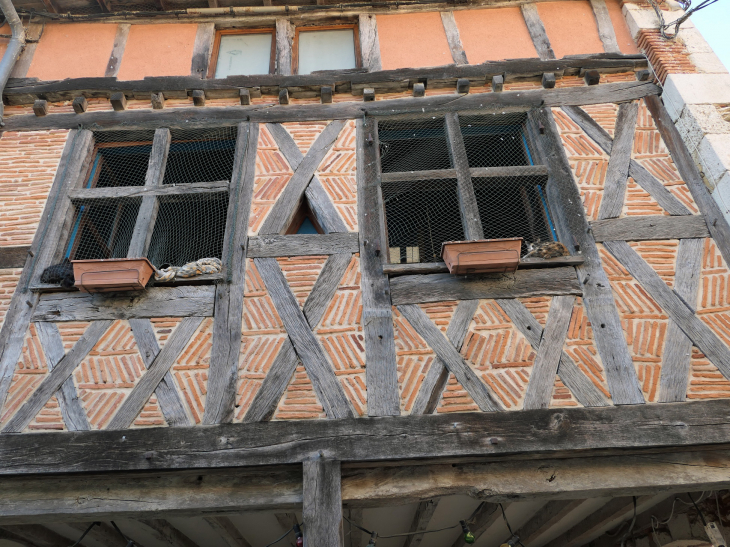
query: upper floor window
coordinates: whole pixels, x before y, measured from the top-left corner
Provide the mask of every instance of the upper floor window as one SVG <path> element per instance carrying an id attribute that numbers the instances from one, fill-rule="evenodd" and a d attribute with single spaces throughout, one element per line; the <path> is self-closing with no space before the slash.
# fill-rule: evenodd
<path id="1" fill-rule="evenodd" d="M 346 25 L 344 26 L 318 27 L 300 27 L 296 28 L 295 47 L 295 72 L 299 74 L 309 74 L 316 71 L 329 70 L 344 70 L 358 67 L 360 56 L 356 34 L 356 25 Z"/>
<path id="2" fill-rule="evenodd" d="M 274 72 L 275 42 L 273 29 L 265 30 L 258 29 L 256 30 L 222 30 L 217 32 L 213 54 L 214 66 L 212 72 L 215 78 L 223 78 L 234 75 L 257 75 L 268 74 Z"/>

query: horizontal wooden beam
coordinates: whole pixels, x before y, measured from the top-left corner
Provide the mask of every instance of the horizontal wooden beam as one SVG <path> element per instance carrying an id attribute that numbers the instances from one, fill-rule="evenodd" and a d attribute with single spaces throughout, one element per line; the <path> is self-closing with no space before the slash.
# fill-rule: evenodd
<path id="1" fill-rule="evenodd" d="M 54 322 L 77 321 L 89 321 L 123 319 L 162 317 L 187 317 L 191 316 L 208 317 L 213 315 L 215 286 L 180 286 L 178 287 L 154 287 L 140 293 L 125 293 L 108 295 L 77 292 L 47 293 L 42 295 L 33 313 L 32 321 L 50 321 Z"/>
<path id="2" fill-rule="evenodd" d="M 511 412 L 320 420 L 301 422 L 284 421 L 192 427 L 133 429 L 122 431 L 59 432 L 0 435 L 0 475 L 44 474 L 119 471 L 218 468 L 298 463 L 318 452 L 344 462 L 394 462 L 411 459 L 454 458 L 499 456 L 512 457 L 516 454 L 539 454 L 543 458 L 590 450 L 608 453 L 643 448 L 680 450 L 684 447 L 706 447 L 726 443 L 730 435 L 730 400 L 608 407 L 545 409 Z"/>
<path id="3" fill-rule="evenodd" d="M 704 217 L 700 215 L 670 216 L 656 215 L 654 216 L 628 217 L 616 219 L 601 220 L 590 222 L 591 228 L 596 242 L 609 241 L 630 241 L 705 238 L 710 236 Z"/>
<path id="4" fill-rule="evenodd" d="M 361 102 L 341 102 L 330 104 L 274 105 L 263 108 L 259 105 L 219 107 L 211 108 L 192 107 L 157 110 L 96 111 L 79 114 L 51 114 L 41 117 L 33 115 L 20 115 L 7 118 L 5 131 L 15 131 L 77 128 L 80 124 L 101 129 L 111 129 L 196 128 L 235 125 L 246 120 L 259 123 L 348 119 L 360 118 L 365 114 L 382 116 L 429 111 L 501 111 L 512 110 L 521 111 L 542 105 L 546 107 L 569 106 L 629 101 L 660 92 L 654 83 L 633 81 L 604 84 L 590 87 L 576 87 L 514 91 L 462 95 L 457 97 L 449 94 L 428 96 L 423 98 L 405 98 L 377 101 L 367 105 Z"/>
<path id="5" fill-rule="evenodd" d="M 496 178 L 529 176 L 548 176 L 547 166 L 541 165 L 533 166 L 513 166 L 469 168 L 471 178 Z M 399 182 L 423 180 L 456 179 L 456 169 L 443 169 L 441 170 L 397 172 L 383 173 L 381 176 L 381 182 Z"/>
<path id="6" fill-rule="evenodd" d="M 530 297 L 535 296 L 582 295 L 582 290 L 574 268 L 569 267 L 519 270 L 512 274 L 488 274 L 480 276 L 456 276 L 448 274 L 413 275 L 394 278 L 390 283 L 392 303 L 396 305 L 455 300 L 463 300 Z"/>
<path id="7" fill-rule="evenodd" d="M 340 233 L 309 235 L 300 234 L 286 235 L 272 235 L 249 237 L 247 255 L 250 258 L 298 256 L 330 255 L 344 253 L 354 253 L 359 252 L 359 241 L 357 232 L 350 233 Z"/>
<path id="8" fill-rule="evenodd" d="M 448 268 L 444 262 L 435 262 L 432 263 L 383 264 L 383 272 L 391 276 L 421 274 L 442 273 L 448 272 Z M 547 268 L 567 266 L 577 266 L 584 263 L 584 257 L 580 255 L 574 256 L 558 257 L 550 259 L 532 258 L 527 258 L 520 260 L 518 268 L 523 270 L 528 269 Z"/>
<path id="9" fill-rule="evenodd" d="M 523 458 L 511 456 L 502 461 L 431 463 L 368 467 L 345 463 L 342 468 L 342 502 L 351 507 L 370 507 L 405 504 L 439 496 L 464 495 L 492 503 L 524 499 L 569 500 L 587 497 L 610 497 L 704 490 L 718 490 L 730 487 L 730 453 L 726 450 L 683 450 L 664 453 L 630 451 L 618 456 L 576 455 L 570 458 Z M 162 471 L 151 473 L 75 474 L 59 476 L 6 477 L 0 483 L 0 526 L 7 525 L 75 520 L 108 520 L 126 518 L 178 518 L 190 516 L 225 514 L 276 509 L 282 511 L 300 509 L 302 502 L 302 465 L 283 467 L 188 471 Z"/>
<path id="10" fill-rule="evenodd" d="M 0 269 L 6 269 L 21 268 L 24 266 L 30 250 L 30 246 L 20 246 L 16 247 L 0 247 Z"/>
<path id="11" fill-rule="evenodd" d="M 173 185 L 147 186 L 73 189 L 69 193 L 69 197 L 73 200 L 85 200 L 119 198 L 131 198 L 145 196 L 163 196 L 217 193 L 228 191 L 229 185 L 229 181 L 217 181 L 215 182 L 207 182 Z"/>

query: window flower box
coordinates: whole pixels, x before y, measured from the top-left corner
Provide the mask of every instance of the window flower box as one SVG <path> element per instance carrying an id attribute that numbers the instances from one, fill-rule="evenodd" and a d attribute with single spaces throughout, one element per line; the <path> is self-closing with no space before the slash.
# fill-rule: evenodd
<path id="1" fill-rule="evenodd" d="M 507 238 L 503 239 L 494 239 L 467 241 L 451 241 L 442 243 L 442 257 L 452 275 L 478 274 L 485 273 L 510 273 L 516 271 L 519 263 L 522 242 L 522 238 Z"/>
<path id="2" fill-rule="evenodd" d="M 144 290 L 147 283 L 154 272 L 154 268 L 147 258 L 126 258 L 122 259 L 72 260 L 74 272 L 75 284 L 83 292 L 95 293 L 129 291 L 137 291 Z"/>

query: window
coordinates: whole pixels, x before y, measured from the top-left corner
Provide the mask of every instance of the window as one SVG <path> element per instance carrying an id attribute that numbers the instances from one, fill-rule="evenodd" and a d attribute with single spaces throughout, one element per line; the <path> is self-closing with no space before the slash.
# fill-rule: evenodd
<path id="1" fill-rule="evenodd" d="M 355 24 L 346 26 L 297 28 L 295 40 L 295 71 L 299 74 L 309 74 L 316 71 L 353 69 L 360 66 L 360 56 Z"/>
<path id="2" fill-rule="evenodd" d="M 274 30 L 223 30 L 217 32 L 213 50 L 211 72 L 215 78 L 224 78 L 234 75 L 257 75 L 273 73 L 274 67 L 275 49 Z"/>
<path id="3" fill-rule="evenodd" d="M 534 164 L 525 133 L 525 112 L 512 114 L 446 115 L 452 118 L 448 124 L 445 116 L 413 117 L 378 121 L 378 134 L 380 147 L 381 183 L 389 251 L 388 258 L 391 263 L 441 262 L 441 244 L 446 241 L 466 240 L 467 219 L 462 216 L 460 192 L 473 193 L 479 215 L 472 223 L 485 239 L 523 237 L 523 255 L 529 243 L 552 241 L 556 238 L 543 189 L 547 181 L 547 167 Z"/>
<path id="4" fill-rule="evenodd" d="M 158 172 L 148 170 L 153 146 L 167 145 L 167 132 L 95 132 L 96 147 L 84 188 L 72 193 L 73 213 L 69 238 L 63 255 L 70 259 L 100 259 L 145 256 L 158 268 L 168 265 L 177 266 L 203 258 L 222 258 L 228 202 L 228 186 L 232 176 L 236 135 L 235 127 L 210 130 L 172 130 L 169 134 L 169 149 L 164 169 Z M 138 252 L 130 248 L 138 232 L 137 240 L 142 242 Z M 142 214 L 144 201 L 147 200 L 147 213 Z M 159 180 L 150 180 L 155 172 Z M 143 194 L 140 187 L 147 185 Z M 150 204 L 154 212 L 150 214 Z"/>

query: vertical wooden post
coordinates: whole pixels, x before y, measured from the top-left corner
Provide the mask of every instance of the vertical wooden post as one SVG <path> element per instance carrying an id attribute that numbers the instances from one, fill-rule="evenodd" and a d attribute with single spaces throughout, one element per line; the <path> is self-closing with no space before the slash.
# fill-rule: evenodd
<path id="1" fill-rule="evenodd" d="M 318 455 L 314 459 L 303 462 L 303 514 L 305 547 L 343 547 L 342 530 L 341 470 L 341 465 L 339 461 L 328 460 Z"/>
<path id="2" fill-rule="evenodd" d="M 382 65 L 376 18 L 375 14 L 360 14 L 359 19 L 358 30 L 360 42 L 362 59 L 362 66 L 371 72 L 382 70 Z"/>
<path id="3" fill-rule="evenodd" d="M 292 52 L 294 32 L 294 28 L 288 19 L 276 19 L 276 74 L 283 75 L 292 75 Z"/>

